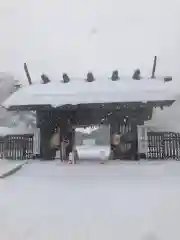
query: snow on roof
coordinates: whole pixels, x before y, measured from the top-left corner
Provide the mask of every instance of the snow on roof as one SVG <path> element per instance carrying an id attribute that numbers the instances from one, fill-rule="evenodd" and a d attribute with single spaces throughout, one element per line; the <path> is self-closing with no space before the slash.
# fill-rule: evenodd
<path id="1" fill-rule="evenodd" d="M 153 115 L 151 120 L 145 122 L 145 125 L 155 126 L 158 131 L 166 131 L 179 132 L 180 134 L 180 122 L 179 124 L 180 114 L 179 110 L 180 108 L 180 95 L 176 100 L 174 104 L 170 107 L 169 108 L 165 108 L 162 110 L 158 109 L 154 109 Z"/>
<path id="2" fill-rule="evenodd" d="M 14 106 L 25 106 L 32 105 L 36 106 L 43 105 L 51 105 L 52 107 L 56 107 L 70 104 L 71 105 L 83 104 L 96 103 L 108 103 L 131 102 L 139 102 L 156 101 L 175 100 L 175 96 L 176 88 L 173 87 L 173 82 L 164 83 L 163 79 L 145 79 L 139 80 L 125 79 L 121 79 L 117 81 L 112 81 L 109 79 L 98 79 L 93 82 L 87 82 L 84 80 L 72 80 L 68 83 L 58 82 L 51 82 L 47 84 L 35 84 L 28 86 L 23 87 L 16 92 L 7 99 L 2 105 L 6 108 L 10 108 Z"/>

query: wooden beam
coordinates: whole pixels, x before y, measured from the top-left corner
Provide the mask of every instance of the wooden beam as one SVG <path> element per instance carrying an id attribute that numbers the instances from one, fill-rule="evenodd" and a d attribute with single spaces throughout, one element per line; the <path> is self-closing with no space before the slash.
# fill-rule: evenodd
<path id="1" fill-rule="evenodd" d="M 28 81 L 29 85 L 33 84 L 32 83 L 32 81 L 29 73 L 28 68 L 26 63 L 24 63 L 24 70 L 26 74 Z"/>
<path id="2" fill-rule="evenodd" d="M 157 61 L 157 56 L 155 56 L 154 59 L 153 63 L 152 74 L 151 78 L 154 79 L 155 79 L 155 74 Z"/>

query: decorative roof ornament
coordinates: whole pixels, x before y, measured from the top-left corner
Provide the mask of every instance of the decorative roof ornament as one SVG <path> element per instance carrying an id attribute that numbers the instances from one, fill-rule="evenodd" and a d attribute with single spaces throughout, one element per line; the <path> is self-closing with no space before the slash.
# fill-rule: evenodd
<path id="1" fill-rule="evenodd" d="M 70 80 L 69 76 L 65 73 L 64 72 L 62 78 L 63 76 L 63 82 L 66 83 L 70 82 Z"/>
<path id="2" fill-rule="evenodd" d="M 141 74 L 140 69 L 136 69 L 134 72 L 133 76 L 131 77 L 135 80 L 140 80 L 141 78 Z"/>
<path id="3" fill-rule="evenodd" d="M 168 76 L 164 77 L 164 82 L 167 82 L 172 81 L 172 76 Z"/>
<path id="4" fill-rule="evenodd" d="M 112 73 L 111 79 L 112 81 L 116 81 L 120 79 L 119 76 L 118 70 L 114 70 Z"/>
<path id="5" fill-rule="evenodd" d="M 153 66 L 152 71 L 151 79 L 155 79 L 156 78 L 155 74 L 156 70 L 157 58 L 157 56 L 154 56 Z"/>
<path id="6" fill-rule="evenodd" d="M 43 82 L 41 83 L 46 84 L 50 82 L 50 80 L 47 75 L 43 74 L 42 73 L 41 78 Z"/>
<path id="7" fill-rule="evenodd" d="M 28 68 L 26 63 L 24 63 L 24 69 L 26 76 L 28 80 L 29 85 L 33 84 L 32 83 L 32 80 L 30 75 L 29 72 Z"/>
<path id="8" fill-rule="evenodd" d="M 95 79 L 92 72 L 88 72 L 87 75 L 86 81 L 88 82 L 92 82 L 96 80 Z"/>

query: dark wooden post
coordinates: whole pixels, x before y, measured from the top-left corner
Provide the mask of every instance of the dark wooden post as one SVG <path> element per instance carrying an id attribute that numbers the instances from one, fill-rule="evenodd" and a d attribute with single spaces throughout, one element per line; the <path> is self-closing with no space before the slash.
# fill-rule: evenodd
<path id="1" fill-rule="evenodd" d="M 114 134 L 120 134 L 120 124 L 118 118 L 117 119 L 115 112 L 112 116 L 110 124 L 110 143 L 111 153 L 109 159 L 111 160 L 120 159 L 121 157 L 119 152 L 119 148 L 118 144 L 115 149 L 115 145 L 114 147 L 112 143 L 112 138 Z"/>
<path id="2" fill-rule="evenodd" d="M 75 145 L 75 129 L 73 126 L 72 131 L 72 148 L 73 160 L 73 164 L 76 164 L 77 159 Z"/>
<path id="3" fill-rule="evenodd" d="M 151 78 L 154 79 L 155 78 L 155 74 L 157 61 L 157 56 L 154 57 L 153 65 Z"/>
<path id="4" fill-rule="evenodd" d="M 59 121 L 60 133 L 60 155 L 61 161 L 66 160 L 67 160 L 66 148 L 64 148 L 64 141 L 67 136 L 67 116 L 65 114 L 61 113 L 61 117 Z"/>
<path id="5" fill-rule="evenodd" d="M 53 131 L 55 127 L 53 119 L 53 116 L 51 111 L 37 111 L 37 127 L 41 128 L 40 129 L 40 158 L 43 160 L 52 160 L 53 158 L 53 153 L 50 144 L 51 138 L 53 134 Z"/>
<path id="6" fill-rule="evenodd" d="M 131 147 L 131 152 L 132 154 L 131 159 L 134 160 L 139 160 L 138 145 L 138 135 L 137 131 L 138 131 L 137 125 L 138 125 L 136 120 L 134 118 L 131 123 L 131 127 L 132 131 L 133 139 Z"/>
<path id="7" fill-rule="evenodd" d="M 24 63 L 24 70 L 28 80 L 29 85 L 33 84 L 32 83 L 32 81 L 29 73 L 28 68 L 26 63 Z"/>

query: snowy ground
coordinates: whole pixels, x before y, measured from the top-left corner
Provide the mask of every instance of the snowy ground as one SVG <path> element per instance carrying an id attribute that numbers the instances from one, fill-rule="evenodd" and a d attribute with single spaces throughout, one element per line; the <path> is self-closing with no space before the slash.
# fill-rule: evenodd
<path id="1" fill-rule="evenodd" d="M 15 171 L 13 170 L 18 168 L 19 170 L 19 167 L 24 165 L 27 162 L 25 161 L 17 161 L 19 160 L 14 161 L 2 159 L 0 159 L 0 178 L 6 176 L 4 175 L 9 175 L 9 173 Z"/>
<path id="2" fill-rule="evenodd" d="M 77 146 L 76 149 L 77 149 L 79 158 L 83 160 L 84 159 L 108 159 L 108 158 L 110 154 L 110 145 L 108 146 L 102 145 L 104 146 L 92 145 L 94 146 L 84 145 L 80 145 L 82 146 Z"/>
<path id="3" fill-rule="evenodd" d="M 82 164 L 78 165 L 60 165 L 58 161 L 52 162 L 35 162 L 25 166 L 20 172 L 0 182 L 0 237 L 4 240 L 16 239 L 21 240 L 43 240 L 50 239 L 54 240 L 58 239 L 67 240 L 71 239 L 86 240 L 124 239 L 125 240 L 159 240 L 180 239 L 180 230 L 179 226 L 180 218 L 180 162 L 157 162 L 125 163 L 106 165 L 95 164 L 87 165 Z"/>

